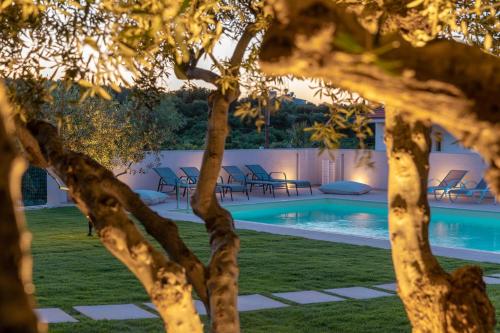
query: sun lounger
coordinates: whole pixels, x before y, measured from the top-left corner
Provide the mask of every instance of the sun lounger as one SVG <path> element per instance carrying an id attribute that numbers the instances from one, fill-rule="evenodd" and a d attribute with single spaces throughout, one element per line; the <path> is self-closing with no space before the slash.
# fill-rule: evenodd
<path id="1" fill-rule="evenodd" d="M 285 172 L 267 172 L 262 166 L 257 164 L 258 165 L 245 165 L 250 170 L 252 174 L 254 179 L 259 180 L 265 181 L 284 182 L 286 183 L 286 189 L 288 194 L 288 185 L 294 185 L 296 192 L 297 197 L 298 195 L 298 188 L 309 188 L 311 194 L 312 196 L 312 188 L 310 182 L 306 180 L 298 180 L 288 179 Z M 283 178 L 274 178 L 272 174 L 279 174 L 283 176 Z"/>
<path id="2" fill-rule="evenodd" d="M 242 192 L 246 194 L 248 199 L 248 191 L 246 186 L 239 184 L 234 184 L 224 183 L 222 177 L 220 177 L 221 181 L 217 183 L 216 191 L 221 193 L 221 200 L 223 200 L 223 196 L 229 192 L 231 200 L 233 200 L 233 192 Z M 199 168 L 193 167 L 181 167 L 180 169 L 184 172 L 186 176 L 189 183 L 196 184 L 198 181 L 200 174 Z"/>
<path id="3" fill-rule="evenodd" d="M 175 191 L 177 200 L 177 205 L 179 205 L 180 197 L 180 189 L 184 190 L 183 196 L 188 193 L 187 201 L 189 198 L 189 190 L 196 190 L 196 184 L 188 183 L 188 181 L 179 177 L 168 167 L 161 167 L 157 168 L 152 168 L 160 177 L 157 190 L 159 192 L 163 192 L 163 187 L 167 186 L 171 186 L 173 191 Z"/>
<path id="4" fill-rule="evenodd" d="M 477 203 L 479 203 L 483 200 L 486 195 L 491 194 L 488 185 L 484 179 L 481 179 L 479 183 L 475 187 L 471 188 L 465 188 L 467 187 L 452 189 L 448 190 L 448 196 L 451 202 L 457 201 L 459 196 L 461 196 L 473 198 L 477 197 Z"/>
<path id="5" fill-rule="evenodd" d="M 258 180 L 249 178 L 238 166 L 231 165 L 233 166 L 224 166 L 222 167 L 229 175 L 227 183 L 238 183 L 244 185 L 247 189 L 250 184 L 250 193 L 254 186 L 258 187 L 262 187 L 264 194 L 268 189 L 275 198 L 274 188 L 284 187 L 285 189 L 286 185 L 285 181 L 279 182 Z"/>
<path id="6" fill-rule="evenodd" d="M 432 193 L 436 200 L 441 200 L 451 189 L 455 189 L 460 187 L 464 184 L 461 183 L 465 175 L 469 171 L 463 170 L 450 170 L 443 180 L 441 180 L 437 186 L 428 187 L 428 194 Z"/>

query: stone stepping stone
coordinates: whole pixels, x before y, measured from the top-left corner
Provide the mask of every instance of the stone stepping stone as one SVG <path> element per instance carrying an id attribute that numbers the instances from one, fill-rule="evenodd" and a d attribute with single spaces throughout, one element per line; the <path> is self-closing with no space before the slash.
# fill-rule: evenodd
<path id="1" fill-rule="evenodd" d="M 264 296 L 257 294 L 251 295 L 242 295 L 238 296 L 238 306 L 239 312 L 240 312 L 269 309 L 287 307 L 288 305 Z M 198 300 L 194 301 L 197 312 L 201 315 L 207 315 L 206 310 L 202 302 Z M 152 309 L 156 310 L 156 306 L 152 303 L 143 303 L 147 306 Z"/>
<path id="2" fill-rule="evenodd" d="M 40 309 L 35 309 L 35 311 L 40 321 L 46 323 L 55 323 L 74 322 L 78 322 L 78 320 L 74 318 L 62 310 L 58 308 L 38 308 Z"/>
<path id="3" fill-rule="evenodd" d="M 354 299 L 369 299 L 381 297 L 394 296 L 394 294 L 375 290 L 363 287 L 349 287 L 347 288 L 340 288 L 324 290 L 326 292 Z"/>
<path id="4" fill-rule="evenodd" d="M 269 309 L 287 307 L 288 305 L 272 299 L 258 294 L 252 295 L 243 295 L 238 297 L 238 307 L 240 312 L 251 311 L 265 309 Z"/>
<path id="5" fill-rule="evenodd" d="M 158 318 L 158 316 L 144 310 L 133 304 L 121 304 L 117 305 L 108 305 L 86 306 L 74 306 L 73 308 L 79 312 L 92 319 L 97 320 L 116 320 L 137 319 Z"/>
<path id="6" fill-rule="evenodd" d="M 206 309 L 205 308 L 202 302 L 198 300 L 195 300 L 194 303 L 196 309 L 199 315 L 207 315 Z M 156 311 L 158 311 L 157 310 L 156 306 L 153 303 L 149 302 L 145 302 L 147 303 L 143 303 L 143 304 L 152 309 Z"/>
<path id="7" fill-rule="evenodd" d="M 485 276 L 484 275 L 483 280 L 487 285 L 499 285 L 500 283 L 500 278 L 491 277 L 487 276 Z"/>
<path id="8" fill-rule="evenodd" d="M 346 299 L 335 296 L 323 293 L 316 291 L 298 291 L 296 292 L 273 293 L 274 296 L 281 298 L 300 304 L 308 304 L 328 302 L 333 302 L 342 301 Z"/>
<path id="9" fill-rule="evenodd" d="M 500 273 L 495 273 L 497 274 L 489 274 L 490 277 L 500 278 Z"/>
<path id="10" fill-rule="evenodd" d="M 381 289 L 390 291 L 397 292 L 397 283 L 389 283 L 385 284 L 381 284 L 372 286 Z"/>

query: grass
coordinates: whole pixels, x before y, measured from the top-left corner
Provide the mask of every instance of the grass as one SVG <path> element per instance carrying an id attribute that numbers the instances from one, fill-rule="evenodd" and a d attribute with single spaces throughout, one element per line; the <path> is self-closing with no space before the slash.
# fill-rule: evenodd
<path id="1" fill-rule="evenodd" d="M 142 287 L 128 270 L 105 250 L 96 237 L 86 237 L 86 221 L 74 207 L 31 211 L 26 213 L 29 226 L 33 234 L 34 278 L 39 307 L 59 307 L 79 319 L 79 323 L 50 325 L 50 332 L 162 332 L 162 322 L 158 319 L 119 321 L 93 321 L 77 313 L 71 306 L 80 305 L 134 303 L 140 305 L 149 300 Z M 389 251 L 381 249 L 326 242 L 248 231 L 240 231 L 242 249 L 239 258 L 241 271 L 240 294 L 260 293 L 266 296 L 273 292 L 303 290 L 315 290 L 351 286 L 367 286 L 395 281 Z M 405 332 L 410 330 L 402 305 L 397 297 L 360 301 L 352 300 L 336 303 L 294 306 L 288 308 L 241 313 L 242 331 L 251 333 L 266 332 Z M 207 261 L 209 251 L 207 236 L 202 225 L 186 222 L 178 222 L 181 234 L 188 244 L 202 260 Z M 440 262 L 448 271 L 470 262 L 447 258 L 439 258 Z M 494 305 L 500 306 L 500 287 L 488 286 L 489 295 Z M 483 270 L 488 273 L 500 272 L 500 265 L 481 263 Z"/>

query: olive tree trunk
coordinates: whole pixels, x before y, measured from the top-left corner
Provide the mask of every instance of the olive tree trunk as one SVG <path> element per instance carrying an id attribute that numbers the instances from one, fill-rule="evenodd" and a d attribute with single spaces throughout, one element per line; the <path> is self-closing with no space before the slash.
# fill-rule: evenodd
<path id="1" fill-rule="evenodd" d="M 389 182 L 389 214 L 393 261 L 399 285 L 399 292 L 415 332 L 492 332 L 495 324 L 493 308 L 486 294 L 479 267 L 464 267 L 449 275 L 443 271 L 430 251 L 428 236 L 428 226 L 430 215 L 426 194 L 429 146 L 428 128 L 432 122 L 440 125 L 454 135 L 467 147 L 476 149 L 488 165 L 485 177 L 498 198 L 500 198 L 500 101 L 497 94 L 500 89 L 500 59 L 478 49 L 454 41 L 436 40 L 420 48 L 413 47 L 397 33 L 381 34 L 380 30 L 368 31 L 358 20 L 364 13 L 331 0 L 269 0 L 268 4 L 275 14 L 276 20 L 266 33 L 260 55 L 262 69 L 269 74 L 280 75 L 291 74 L 303 77 L 319 78 L 339 87 L 360 93 L 365 98 L 384 103 L 388 111 L 386 128 L 390 171 Z M 383 17 L 398 21 L 398 13 L 385 12 Z"/>
<path id="2" fill-rule="evenodd" d="M 269 74 L 280 75 L 292 74 L 297 76 L 323 79 L 335 86 L 359 93 L 362 97 L 394 107 L 413 118 L 438 124 L 455 136 L 464 146 L 478 151 L 488 166 L 484 176 L 500 201 L 500 112 L 500 99 L 498 95 L 500 88 L 500 58 L 484 52 L 478 48 L 451 40 L 435 40 L 422 47 L 414 47 L 395 31 L 385 35 L 377 31 L 369 31 L 358 21 L 364 15 L 349 7 L 330 0 L 268 0 L 273 6 L 277 18 L 266 33 L 260 55 L 262 70 Z M 385 11 L 383 16 L 392 21 L 406 23 L 417 23 Z M 407 8 L 402 3 L 398 8 Z"/>
<path id="3" fill-rule="evenodd" d="M 14 128 L 12 120 L 13 114 L 7 100 L 3 86 L 0 86 L 0 244 L 1 248 L 0 253 L 0 332 L 19 333 L 32 333 L 44 331 L 38 324 L 36 315 L 33 310 L 34 306 L 32 275 L 32 260 L 30 252 L 31 236 L 25 226 L 24 215 L 20 212 L 21 190 L 21 179 L 26 167 L 26 162 L 18 153 L 13 140 L 14 134 Z"/>
<path id="4" fill-rule="evenodd" d="M 170 260 L 147 241 L 126 213 L 125 207 L 135 205 L 136 214 L 142 213 L 144 218 L 151 218 L 150 224 L 146 223 L 149 227 L 158 224 L 160 217 L 154 214 L 149 215 L 142 210 L 145 206 L 137 202 L 141 201 L 138 196 L 120 187 L 120 183 L 112 173 L 85 155 L 65 150 L 54 126 L 42 121 L 30 121 L 25 128 L 19 120 L 15 123 L 18 137 L 34 162 L 53 170 L 68 187 L 72 197 L 81 211 L 92 220 L 102 244 L 134 274 L 142 284 L 163 319 L 166 331 L 184 333 L 203 332 L 203 326 L 195 309 L 191 293 L 192 288 L 187 280 L 184 267 Z M 170 226 L 167 219 L 162 231 L 173 244 L 163 246 L 173 253 L 180 262 L 186 263 L 193 256 L 176 235 L 177 229 Z M 198 267 L 193 257 L 194 264 L 188 267 Z M 183 253 L 175 253 L 181 249 Z M 116 191 L 119 187 L 123 191 Z"/>
<path id="5" fill-rule="evenodd" d="M 236 234 L 232 217 L 228 211 L 221 207 L 216 197 L 215 190 L 221 167 L 226 139 L 228 132 L 228 113 L 230 104 L 237 99 L 239 92 L 232 90 L 222 92 L 220 88 L 209 96 L 209 117 L 205 151 L 203 157 L 199 180 L 195 194 L 192 199 L 193 212 L 205 221 L 205 226 L 210 237 L 211 255 L 208 266 L 207 285 L 210 303 L 210 315 L 212 319 L 212 331 L 219 333 L 234 333 L 240 331 L 239 318 L 237 303 L 239 270 L 237 259 L 240 246 L 239 238 Z"/>
<path id="6" fill-rule="evenodd" d="M 429 165 L 429 154 L 431 145 L 430 124 L 420 121 L 407 120 L 399 113 L 390 108 L 386 108 L 386 139 L 389 168 L 389 188 L 388 192 L 389 212 L 389 228 L 393 262 L 398 284 L 398 294 L 402 300 L 413 327 L 413 332 L 446 333 L 457 332 L 493 332 L 495 321 L 495 311 L 487 296 L 485 283 L 483 282 L 481 269 L 476 266 L 462 267 L 450 275 L 443 270 L 432 253 L 429 242 L 428 229 L 430 218 L 430 209 L 427 197 L 427 185 Z"/>

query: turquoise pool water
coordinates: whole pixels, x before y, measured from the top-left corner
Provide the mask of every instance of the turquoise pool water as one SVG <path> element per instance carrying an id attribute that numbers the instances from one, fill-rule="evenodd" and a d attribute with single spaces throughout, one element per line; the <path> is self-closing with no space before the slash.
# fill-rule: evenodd
<path id="1" fill-rule="evenodd" d="M 387 204 L 380 203 L 333 199 L 318 199 L 316 200 L 305 200 L 225 207 L 230 210 L 236 220 L 243 220 L 309 230 L 355 235 L 375 238 L 388 239 Z M 431 222 L 429 230 L 431 244 L 437 246 L 500 252 L 500 213 L 454 209 L 432 208 L 431 213 Z"/>

